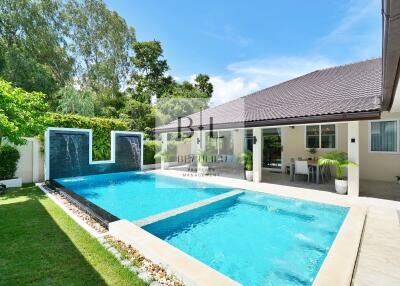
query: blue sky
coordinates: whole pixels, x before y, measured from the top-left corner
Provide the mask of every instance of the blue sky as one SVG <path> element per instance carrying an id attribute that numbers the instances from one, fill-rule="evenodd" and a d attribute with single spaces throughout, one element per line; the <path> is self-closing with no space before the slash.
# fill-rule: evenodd
<path id="1" fill-rule="evenodd" d="M 161 41 L 165 56 L 170 66 L 170 74 L 180 80 L 191 79 L 195 73 L 206 73 L 210 75 L 215 90 L 212 102 L 218 104 L 317 69 L 381 56 L 381 0 L 320 0 L 240 1 L 204 0 L 200 1 L 176 0 L 157 1 L 153 0 L 106 0 L 107 7 L 116 11 L 127 20 L 128 24 L 135 27 L 138 41 L 157 39 Z"/>

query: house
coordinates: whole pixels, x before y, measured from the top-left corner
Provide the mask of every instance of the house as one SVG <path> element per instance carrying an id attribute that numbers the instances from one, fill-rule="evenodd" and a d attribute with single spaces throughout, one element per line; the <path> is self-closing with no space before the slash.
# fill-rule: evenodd
<path id="1" fill-rule="evenodd" d="M 254 182 L 269 181 L 263 177 L 263 169 L 285 173 L 293 158 L 310 158 L 310 149 L 316 149 L 318 155 L 328 151 L 335 150 L 347 152 L 350 160 L 357 163 L 360 167 L 350 167 L 348 171 L 349 186 L 348 195 L 358 196 L 360 178 L 378 181 L 395 182 L 400 173 L 400 89 L 398 85 L 400 65 L 400 22 L 399 18 L 400 2 L 386 0 L 383 6 L 383 57 L 315 71 L 212 108 L 187 116 L 186 122 L 191 122 L 186 131 L 194 131 L 189 148 L 184 152 L 194 154 L 199 150 L 211 149 L 217 154 L 237 157 L 246 149 L 253 150 L 253 162 Z M 156 133 L 162 134 L 162 146 L 166 149 L 167 134 L 185 130 L 182 119 L 180 123 L 176 120 L 155 128 Z"/>

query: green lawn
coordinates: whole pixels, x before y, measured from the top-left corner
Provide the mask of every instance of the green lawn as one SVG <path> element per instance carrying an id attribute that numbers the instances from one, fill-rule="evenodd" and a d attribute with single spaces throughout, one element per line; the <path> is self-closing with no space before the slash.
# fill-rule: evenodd
<path id="1" fill-rule="evenodd" d="M 97 240 L 93 238 L 78 225 L 36 187 L 32 186 L 7 190 L 7 194 L 0 197 L 0 285 L 143 285 L 147 285 L 134 274 L 120 264 Z"/>

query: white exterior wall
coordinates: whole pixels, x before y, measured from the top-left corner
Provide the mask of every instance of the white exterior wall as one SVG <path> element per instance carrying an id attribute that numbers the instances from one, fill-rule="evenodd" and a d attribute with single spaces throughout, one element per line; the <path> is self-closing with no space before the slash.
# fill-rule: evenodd
<path id="1" fill-rule="evenodd" d="M 16 146 L 20 153 L 20 159 L 18 163 L 16 172 L 15 176 L 22 178 L 22 183 L 40 182 L 44 180 L 44 156 L 40 149 L 40 141 L 36 138 L 25 138 L 27 141 L 25 145 Z"/>
<path id="2" fill-rule="evenodd" d="M 359 122 L 359 165 L 360 179 L 394 182 L 395 180 L 395 176 L 400 176 L 400 154 L 390 153 L 374 153 L 369 151 L 369 145 L 368 120 Z M 296 159 L 299 157 L 306 158 L 310 157 L 310 155 L 305 147 L 305 126 L 299 125 L 294 128 L 288 127 L 282 127 L 283 141 L 284 148 L 282 161 L 285 167 L 289 164 L 291 157 Z M 348 123 L 337 123 L 337 150 L 339 151 L 348 152 Z M 400 119 L 400 113 L 393 113 L 383 112 L 381 120 L 392 119 Z M 319 149 L 316 155 L 318 156 L 330 150 Z"/>
<path id="3" fill-rule="evenodd" d="M 361 179 L 365 179 L 383 181 L 395 182 L 395 176 L 400 176 L 400 153 L 374 153 L 369 151 L 369 142 L 368 125 L 368 121 L 361 121 L 360 124 L 360 175 Z M 382 120 L 389 119 L 400 119 L 400 112 L 392 113 L 384 112 L 382 115 Z"/>

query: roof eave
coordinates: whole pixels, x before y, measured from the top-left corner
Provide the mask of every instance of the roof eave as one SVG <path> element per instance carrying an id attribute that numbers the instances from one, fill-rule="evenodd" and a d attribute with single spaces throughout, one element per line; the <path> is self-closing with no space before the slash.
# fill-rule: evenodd
<path id="1" fill-rule="evenodd" d="M 382 109 L 386 111 L 391 109 L 393 102 L 396 90 L 398 87 L 400 71 L 400 1 L 396 0 L 382 0 L 382 7 L 383 33 L 382 42 L 382 55 L 383 65 L 382 69 L 383 79 L 383 87 Z"/>
<path id="2" fill-rule="evenodd" d="M 322 123 L 336 122 L 351 121 L 366 120 L 379 119 L 381 114 L 381 110 L 372 110 L 370 111 L 354 112 L 335 114 L 318 115 L 301 117 L 288 118 L 265 120 L 244 122 L 240 122 L 224 123 L 220 124 L 214 123 L 212 127 L 213 130 L 230 129 L 244 128 L 261 127 L 305 124 Z M 156 134 L 165 133 L 175 133 L 179 130 L 175 127 L 169 128 L 157 128 L 152 131 Z M 201 130 L 210 130 L 210 125 L 205 125 L 201 126 Z M 200 126 L 193 126 L 192 129 L 196 131 L 200 130 Z"/>

